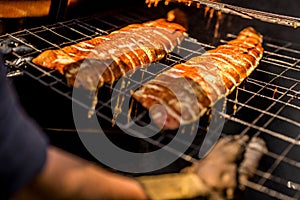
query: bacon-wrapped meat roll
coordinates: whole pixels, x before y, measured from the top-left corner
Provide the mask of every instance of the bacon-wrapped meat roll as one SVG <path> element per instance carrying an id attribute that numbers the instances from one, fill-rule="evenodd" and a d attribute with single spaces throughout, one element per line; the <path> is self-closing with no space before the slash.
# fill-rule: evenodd
<path id="1" fill-rule="evenodd" d="M 139 24 L 132 24 L 104 36 L 101 36 L 56 50 L 48 50 L 43 52 L 32 60 L 33 63 L 51 69 L 56 69 L 66 77 L 68 85 L 77 87 L 82 86 L 87 89 L 92 91 L 96 90 L 105 83 L 111 84 L 116 80 L 129 71 L 148 64 L 162 59 L 166 54 L 171 52 L 182 40 L 186 31 L 185 27 L 181 26 L 180 24 L 169 21 L 163 18 Z M 79 69 L 81 73 L 78 73 Z"/>
<path id="2" fill-rule="evenodd" d="M 188 124 L 198 119 L 212 106 L 221 98 L 231 93 L 258 65 L 264 50 L 262 46 L 262 35 L 258 33 L 251 27 L 247 27 L 239 33 L 237 38 L 228 42 L 227 44 L 221 45 L 214 49 L 210 50 L 199 56 L 190 59 L 184 63 L 178 64 L 160 74 L 156 77 L 143 85 L 139 89 L 132 93 L 133 98 L 140 102 L 143 106 L 149 110 L 152 118 L 157 125 L 166 129 L 175 129 L 182 125 Z M 161 110 L 161 106 L 153 106 L 158 104 L 162 105 L 165 108 Z"/>

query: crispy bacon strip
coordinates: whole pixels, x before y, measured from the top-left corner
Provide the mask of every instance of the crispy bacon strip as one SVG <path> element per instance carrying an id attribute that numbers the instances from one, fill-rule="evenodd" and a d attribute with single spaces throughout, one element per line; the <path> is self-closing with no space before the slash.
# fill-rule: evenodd
<path id="1" fill-rule="evenodd" d="M 258 33 L 251 27 L 247 27 L 239 33 L 237 38 L 229 42 L 214 49 L 210 50 L 199 56 L 192 58 L 186 62 L 174 66 L 143 85 L 136 91 L 132 93 L 133 98 L 140 102 L 143 106 L 149 110 L 152 118 L 157 125 L 166 129 L 176 129 L 181 125 L 188 124 L 200 118 L 205 113 L 208 108 L 212 106 L 221 98 L 231 93 L 258 65 L 264 50 L 262 46 L 262 35 Z M 166 109 L 161 109 L 161 106 L 154 106 L 158 104 L 162 105 Z"/>
<path id="2" fill-rule="evenodd" d="M 88 90 L 95 91 L 105 83 L 112 84 L 116 80 L 129 71 L 148 64 L 162 59 L 166 54 L 171 52 L 183 39 L 186 29 L 178 23 L 174 23 L 163 18 L 139 24 L 132 24 L 111 33 L 107 35 L 98 37 L 56 50 L 47 50 L 32 60 L 33 63 L 51 69 L 57 69 L 60 73 L 65 74 L 67 81 L 70 86 L 78 87 L 82 86 Z M 78 72 L 80 68 L 80 74 Z"/>

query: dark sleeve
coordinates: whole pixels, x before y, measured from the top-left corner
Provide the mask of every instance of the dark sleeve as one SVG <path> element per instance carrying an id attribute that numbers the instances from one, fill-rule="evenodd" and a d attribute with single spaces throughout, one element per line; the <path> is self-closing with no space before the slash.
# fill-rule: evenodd
<path id="1" fill-rule="evenodd" d="M 25 114 L 18 102 L 17 96 L 16 96 L 3 71 L 3 66 L 0 66 L 0 199 L 7 199 L 11 195 L 20 189 L 36 176 L 41 170 L 44 165 L 46 158 L 47 139 L 46 137 L 39 128 L 37 124 Z"/>

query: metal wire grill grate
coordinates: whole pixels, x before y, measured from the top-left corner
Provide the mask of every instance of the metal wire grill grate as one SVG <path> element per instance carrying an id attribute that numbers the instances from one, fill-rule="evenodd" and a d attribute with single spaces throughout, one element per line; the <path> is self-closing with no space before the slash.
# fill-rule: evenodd
<path id="1" fill-rule="evenodd" d="M 230 95 L 226 99 L 226 110 L 217 113 L 220 117 L 224 117 L 226 121 L 222 131 L 222 135 L 235 134 L 245 134 L 263 138 L 267 143 L 269 151 L 263 159 L 254 179 L 248 182 L 246 194 L 247 198 L 266 199 L 285 199 L 296 200 L 300 198 L 300 131 L 300 47 L 292 43 L 266 38 L 263 45 L 265 49 L 264 56 L 258 68 Z M 23 71 L 26 75 L 71 100 L 76 102 L 84 108 L 89 109 L 88 105 L 77 99 L 72 98 L 72 88 L 67 86 L 64 78 L 57 71 L 43 69 L 31 63 L 30 58 L 47 49 L 55 49 L 100 35 L 106 34 L 128 24 L 139 22 L 155 18 L 154 13 L 129 12 L 125 12 L 110 16 L 92 16 L 21 31 L 5 35 L 0 37 L 1 42 L 6 41 L 18 43 L 18 47 L 30 47 L 17 50 L 7 59 L 6 63 Z M 117 95 L 111 95 L 111 86 L 106 85 L 99 91 L 100 97 L 96 110 L 97 115 L 101 120 L 104 127 L 111 131 L 112 127 L 112 117 L 116 113 L 118 118 L 125 118 L 118 126 L 122 130 L 131 128 L 136 121 L 142 125 L 147 125 L 147 112 L 143 110 L 134 115 L 134 120 L 128 120 L 128 112 L 118 112 L 122 104 L 130 99 L 130 92 L 154 76 L 178 63 L 200 54 L 213 46 L 200 42 L 195 39 L 187 37 L 167 58 L 146 68 L 138 70 L 130 76 L 121 78 L 125 84 L 115 86 L 114 90 Z M 198 136 L 190 147 L 183 155 L 176 149 L 167 149 L 170 153 L 175 154 L 185 161 L 190 162 L 197 158 L 201 141 L 207 131 L 206 120 L 201 121 L 197 132 Z M 155 136 L 141 139 L 151 144 L 156 148 L 160 148 L 174 138 L 173 132 L 166 132 Z M 233 34 L 228 34 L 219 42 L 221 44 L 237 36 Z M 178 145 L 190 145 L 185 140 L 177 140 Z M 111 105 L 115 105 L 115 113 L 106 112 L 111 109 Z M 187 128 L 180 131 L 187 133 L 191 130 Z M 154 130 L 156 127 L 147 127 Z"/>

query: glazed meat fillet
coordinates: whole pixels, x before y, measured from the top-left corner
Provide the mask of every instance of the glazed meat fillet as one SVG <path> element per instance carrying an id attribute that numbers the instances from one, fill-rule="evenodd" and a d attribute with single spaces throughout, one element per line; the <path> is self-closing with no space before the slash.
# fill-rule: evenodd
<path id="1" fill-rule="evenodd" d="M 181 125 L 188 124 L 197 120 L 212 106 L 220 99 L 231 93 L 258 65 L 264 50 L 262 46 L 262 35 L 257 32 L 253 27 L 247 27 L 240 32 L 236 39 L 231 40 L 227 44 L 221 45 L 214 49 L 210 50 L 199 56 L 193 57 L 184 63 L 178 64 L 160 74 L 153 79 L 144 84 L 132 94 L 133 98 L 143 105 L 150 113 L 151 117 L 158 126 L 167 129 L 176 129 Z"/>
<path id="2" fill-rule="evenodd" d="M 105 83 L 112 84 L 123 75 L 130 71 L 154 62 L 161 60 L 167 54 L 173 51 L 176 46 L 183 40 L 186 29 L 178 23 L 174 23 L 163 18 L 139 24 L 132 24 L 118 30 L 114 31 L 107 35 L 101 36 L 56 50 L 46 50 L 31 61 L 40 66 L 51 69 L 55 69 L 65 75 L 69 86 L 79 87 L 83 87 L 88 90 L 95 91 Z"/>

